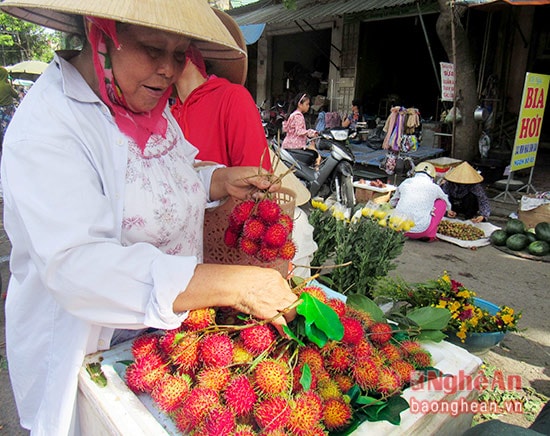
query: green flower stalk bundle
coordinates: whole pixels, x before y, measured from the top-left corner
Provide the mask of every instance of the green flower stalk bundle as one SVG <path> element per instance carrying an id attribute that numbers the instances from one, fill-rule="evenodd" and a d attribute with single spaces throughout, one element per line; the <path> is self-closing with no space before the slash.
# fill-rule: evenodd
<path id="1" fill-rule="evenodd" d="M 349 212 L 338 205 L 329 206 L 325 203 L 313 200 L 311 204 L 314 208 L 309 217 L 309 222 L 314 228 L 313 237 L 318 247 L 311 264 L 321 267 L 329 263 L 339 266 L 320 278 L 335 290 L 346 295 L 353 293 L 370 296 L 370 289 L 378 279 L 387 275 L 389 271 L 395 269 L 397 265 L 392 261 L 401 254 L 405 243 L 404 229 L 399 222 L 391 218 L 373 217 L 372 213 L 365 213 L 365 208 L 357 210 L 351 218 Z"/>

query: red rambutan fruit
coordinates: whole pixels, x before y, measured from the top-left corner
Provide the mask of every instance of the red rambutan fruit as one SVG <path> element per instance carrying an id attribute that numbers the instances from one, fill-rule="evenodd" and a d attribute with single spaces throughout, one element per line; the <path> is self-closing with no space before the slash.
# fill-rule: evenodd
<path id="1" fill-rule="evenodd" d="M 346 310 L 346 306 L 345 302 L 337 298 L 332 298 L 328 299 L 326 304 L 334 310 L 337 314 L 339 318 L 340 318 L 344 317 Z"/>
<path id="2" fill-rule="evenodd" d="M 369 357 L 365 359 L 357 362 L 353 368 L 352 373 L 353 378 L 359 387 L 366 391 L 370 391 L 375 389 L 377 385 L 379 378 L 379 369 L 376 365 Z"/>
<path id="3" fill-rule="evenodd" d="M 250 256 L 255 256 L 258 251 L 260 247 L 259 243 L 251 239 L 245 237 L 241 237 L 239 240 L 239 244 L 238 245 L 241 251 L 246 254 Z"/>
<path id="4" fill-rule="evenodd" d="M 314 428 L 317 426 L 322 417 L 323 407 L 322 401 L 318 395 L 311 391 L 297 395 L 292 407 L 287 427 L 294 435 L 301 436 L 309 436 Z"/>
<path id="5" fill-rule="evenodd" d="M 281 213 L 278 223 L 282 224 L 287 230 L 289 234 L 293 231 L 294 223 L 293 218 L 289 215 L 285 213 Z"/>
<path id="6" fill-rule="evenodd" d="M 403 383 L 409 383 L 411 380 L 411 375 L 414 370 L 415 372 L 415 366 L 410 363 L 406 361 L 402 360 L 398 360 L 391 363 L 390 368 L 394 370 L 398 374 L 400 378 Z"/>
<path id="7" fill-rule="evenodd" d="M 244 347 L 255 356 L 257 356 L 267 350 L 274 342 L 276 338 L 275 332 L 272 326 L 264 324 L 260 325 L 253 325 L 245 329 L 241 330 L 240 335 L 241 340 Z"/>
<path id="8" fill-rule="evenodd" d="M 279 360 L 267 359 L 260 361 L 254 370 L 254 385 L 265 395 L 272 396 L 284 393 L 288 390 L 290 381 L 289 367 L 286 363 Z"/>
<path id="9" fill-rule="evenodd" d="M 256 203 L 252 200 L 247 200 L 249 201 L 244 201 L 236 205 L 232 211 L 229 216 L 229 223 L 234 229 L 241 228 L 245 222 L 251 215 Z"/>
<path id="10" fill-rule="evenodd" d="M 367 338 L 363 338 L 360 342 L 353 347 L 353 353 L 356 361 L 360 361 L 364 359 L 372 356 L 375 352 L 375 348 L 371 342 Z"/>
<path id="11" fill-rule="evenodd" d="M 192 428 L 200 424 L 211 410 L 220 405 L 220 401 L 218 392 L 212 389 L 196 387 L 194 387 L 185 398 L 180 409 L 180 413 L 184 415 L 182 422 L 190 424 Z"/>
<path id="12" fill-rule="evenodd" d="M 225 230 L 224 235 L 224 242 L 226 246 L 233 248 L 237 248 L 240 234 L 240 232 L 236 230 L 231 227 L 229 227 Z"/>
<path id="13" fill-rule="evenodd" d="M 239 364 L 251 362 L 255 356 L 243 346 L 242 340 L 238 339 L 238 340 L 234 341 L 233 352 L 233 363 Z"/>
<path id="14" fill-rule="evenodd" d="M 265 198 L 258 202 L 257 207 L 257 214 L 265 223 L 270 224 L 276 223 L 279 219 L 281 214 L 281 208 L 278 203 L 274 200 Z"/>
<path id="15" fill-rule="evenodd" d="M 331 431 L 342 429 L 346 427 L 350 423 L 352 416 L 352 410 L 349 404 L 348 404 L 342 399 L 330 399 L 324 402 L 323 420 L 326 428 Z"/>
<path id="16" fill-rule="evenodd" d="M 378 384 L 376 390 L 380 393 L 384 395 L 390 395 L 397 392 L 401 389 L 401 380 L 397 372 L 392 369 L 388 367 L 380 368 Z"/>
<path id="17" fill-rule="evenodd" d="M 158 353 L 154 353 L 136 360 L 127 367 L 125 376 L 128 387 L 135 392 L 150 392 L 158 382 L 161 379 L 168 373 L 167 365 L 163 358 Z"/>
<path id="18" fill-rule="evenodd" d="M 344 374 L 339 374 L 337 373 L 333 375 L 334 382 L 335 381 L 336 382 L 342 392 L 345 394 L 353 387 L 354 383 L 354 381 L 351 376 Z"/>
<path id="19" fill-rule="evenodd" d="M 264 262 L 271 262 L 277 259 L 279 255 L 279 250 L 276 248 L 269 247 L 265 246 L 262 245 L 257 253 L 256 252 L 256 257 L 260 260 Z"/>
<path id="20" fill-rule="evenodd" d="M 255 408 L 254 413 L 254 417 L 261 430 L 261 434 L 279 429 L 283 429 L 287 424 L 290 416 L 291 410 L 288 400 L 280 396 L 272 397 L 260 401 Z"/>
<path id="21" fill-rule="evenodd" d="M 328 378 L 323 378 L 319 379 L 318 384 L 316 391 L 323 400 L 338 398 L 342 398 L 343 394 L 335 380 L 330 377 L 326 377 Z"/>
<path id="22" fill-rule="evenodd" d="M 257 399 L 257 395 L 249 379 L 244 375 L 238 375 L 231 380 L 227 386 L 223 395 L 227 406 L 238 416 L 244 416 L 252 412 Z"/>
<path id="23" fill-rule="evenodd" d="M 199 338 L 197 334 L 193 333 L 175 333 L 171 332 L 165 334 L 165 336 L 161 338 L 160 343 L 161 348 L 166 351 L 171 361 L 175 365 L 181 370 L 185 372 L 194 369 L 198 364 L 198 348 Z"/>
<path id="24" fill-rule="evenodd" d="M 216 310 L 212 308 L 204 308 L 202 309 L 197 309 L 189 311 L 188 316 L 183 322 L 182 325 L 186 330 L 191 331 L 200 330 L 215 324 Z"/>
<path id="25" fill-rule="evenodd" d="M 364 333 L 363 326 L 360 321 L 349 317 L 341 318 L 341 322 L 344 328 L 344 334 L 342 340 L 342 342 L 347 344 L 354 345 L 358 344 L 364 337 Z"/>
<path id="26" fill-rule="evenodd" d="M 263 237 L 263 243 L 270 247 L 274 248 L 278 248 L 282 247 L 287 240 L 289 234 L 287 230 L 283 224 L 275 223 L 267 228 Z"/>
<path id="27" fill-rule="evenodd" d="M 236 421 L 234 413 L 227 407 L 220 406 L 213 409 L 209 412 L 205 419 L 204 425 L 200 435 L 206 436 L 232 436 L 236 426 Z"/>
<path id="28" fill-rule="evenodd" d="M 431 366 L 432 362 L 430 353 L 424 350 L 419 350 L 411 353 L 408 359 L 416 368 L 423 368 Z"/>
<path id="29" fill-rule="evenodd" d="M 234 435 L 235 436 L 257 436 L 257 434 L 252 426 L 247 424 L 238 424 L 235 430 Z"/>
<path id="30" fill-rule="evenodd" d="M 151 397 L 163 412 L 169 413 L 179 408 L 185 397 L 190 391 L 192 380 L 188 375 L 178 376 L 167 374 L 158 381 L 151 392 Z"/>
<path id="31" fill-rule="evenodd" d="M 279 256 L 281 259 L 288 260 L 292 260 L 294 257 L 296 253 L 296 247 L 293 241 L 291 240 L 287 240 L 279 250 Z"/>
<path id="32" fill-rule="evenodd" d="M 200 341 L 198 353 L 199 355 L 199 359 L 205 367 L 217 367 L 229 365 L 233 359 L 233 341 L 225 334 L 212 334 L 204 336 Z"/>
<path id="33" fill-rule="evenodd" d="M 369 339 L 373 342 L 379 344 L 383 344 L 387 342 L 391 339 L 393 330 L 389 324 L 381 322 L 379 322 L 370 326 L 369 330 L 370 336 L 369 334 Z"/>
<path id="34" fill-rule="evenodd" d="M 299 348 L 298 353 L 298 361 L 299 365 L 307 364 L 312 372 L 319 372 L 323 369 L 325 364 L 324 359 L 320 351 L 317 347 L 311 345 L 305 347 Z"/>
<path id="35" fill-rule="evenodd" d="M 217 391 L 221 391 L 225 389 L 231 377 L 231 373 L 228 367 L 224 367 L 219 366 L 217 367 L 211 367 L 202 369 L 196 376 L 197 381 L 196 385 L 200 387 L 208 388 L 213 389 Z"/>
<path id="36" fill-rule="evenodd" d="M 401 359 L 402 357 L 399 348 L 391 343 L 386 343 L 386 344 L 379 346 L 379 353 L 384 357 L 386 361 L 390 363 Z"/>
<path id="37" fill-rule="evenodd" d="M 403 355 L 406 356 L 415 352 L 423 350 L 421 346 L 418 342 L 409 340 L 407 340 L 399 343 L 398 347 L 399 346 Z"/>
<path id="38" fill-rule="evenodd" d="M 307 293 L 308 294 L 314 297 L 320 301 L 326 304 L 328 300 L 327 296 L 323 289 L 318 286 L 312 286 L 307 286 L 303 288 L 301 292 Z"/>
<path id="39" fill-rule="evenodd" d="M 339 344 L 333 347 L 325 359 L 326 364 L 329 370 L 334 371 L 338 373 L 342 373 L 348 371 L 352 365 L 353 361 L 353 356 L 350 350 L 350 348 L 343 344 Z"/>
<path id="40" fill-rule="evenodd" d="M 369 328 L 375 323 L 370 314 L 361 310 L 356 309 L 349 306 L 346 306 L 346 316 L 354 318 L 360 321 L 363 325 L 365 329 Z"/>
<path id="41" fill-rule="evenodd" d="M 264 223 L 260 220 L 255 218 L 249 218 L 244 224 L 242 233 L 244 237 L 252 240 L 257 241 L 263 238 L 266 232 L 266 227 Z"/>
<path id="42" fill-rule="evenodd" d="M 137 359 L 148 356 L 149 354 L 156 353 L 160 352 L 159 345 L 159 334 L 145 334 L 138 337 L 133 341 L 131 349 L 133 357 Z"/>

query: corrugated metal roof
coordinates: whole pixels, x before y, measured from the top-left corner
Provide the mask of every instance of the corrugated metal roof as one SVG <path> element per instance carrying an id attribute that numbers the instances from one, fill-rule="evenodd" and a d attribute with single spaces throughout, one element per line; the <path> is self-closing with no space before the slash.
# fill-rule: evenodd
<path id="1" fill-rule="evenodd" d="M 310 0 L 296 0 L 296 9 L 293 10 L 285 8 L 281 3 L 273 4 L 273 0 L 265 0 L 247 6 L 227 11 L 237 22 L 239 25 L 267 23 L 269 24 L 278 23 L 285 23 L 300 20 L 308 20 L 336 16 L 386 10 L 405 7 L 416 7 L 417 0 Z"/>

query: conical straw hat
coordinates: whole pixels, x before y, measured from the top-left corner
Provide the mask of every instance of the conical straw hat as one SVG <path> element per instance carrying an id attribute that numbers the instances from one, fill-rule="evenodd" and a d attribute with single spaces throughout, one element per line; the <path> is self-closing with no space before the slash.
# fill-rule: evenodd
<path id="1" fill-rule="evenodd" d="M 247 56 L 237 59 L 215 58 L 211 52 L 202 53 L 205 60 L 209 65 L 207 69 L 209 74 L 215 74 L 216 76 L 223 77 L 234 83 L 243 85 L 246 81 L 248 64 Z M 223 23 L 241 49 L 247 54 L 246 42 L 241 30 L 237 23 L 230 15 L 218 9 L 213 8 L 214 12 Z"/>
<path id="2" fill-rule="evenodd" d="M 273 169 L 273 173 L 278 176 L 283 176 L 281 183 L 282 187 L 290 189 L 296 193 L 296 199 L 295 201 L 297 206 L 303 205 L 309 201 L 311 197 L 309 190 L 305 186 L 281 160 L 270 148 L 269 151 Z"/>
<path id="3" fill-rule="evenodd" d="M 473 184 L 483 182 L 483 178 L 468 162 L 464 162 L 451 169 L 446 173 L 444 177 L 447 181 L 462 184 Z"/>
<path id="4" fill-rule="evenodd" d="M 239 46 L 229 31 L 205 0 L 41 0 L 5 0 L 0 3 L 1 10 L 20 19 L 50 28 L 69 33 L 83 33 L 82 16 L 89 15 L 162 30 L 186 36 L 191 39 L 204 56 L 213 59 L 238 60 L 246 57 L 246 51 Z"/>

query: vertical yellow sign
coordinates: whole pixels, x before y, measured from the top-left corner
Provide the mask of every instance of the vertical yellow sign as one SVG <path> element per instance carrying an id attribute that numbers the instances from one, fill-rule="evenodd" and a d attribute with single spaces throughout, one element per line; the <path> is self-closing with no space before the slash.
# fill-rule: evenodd
<path id="1" fill-rule="evenodd" d="M 526 73 L 521 106 L 511 160 L 510 170 L 514 171 L 534 166 L 539 143 L 547 93 L 549 88 L 550 76 L 546 75 L 530 73 Z"/>

